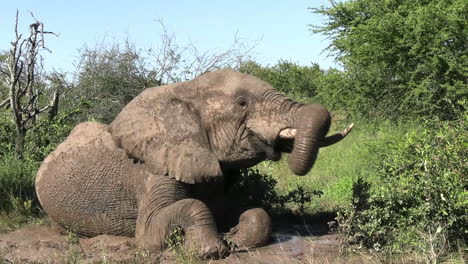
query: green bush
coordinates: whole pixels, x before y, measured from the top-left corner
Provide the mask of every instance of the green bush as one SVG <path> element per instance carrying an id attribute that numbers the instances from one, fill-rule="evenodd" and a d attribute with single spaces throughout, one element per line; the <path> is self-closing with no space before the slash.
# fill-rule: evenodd
<path id="1" fill-rule="evenodd" d="M 278 182 L 270 174 L 258 171 L 260 170 L 252 168 L 248 169 L 242 170 L 240 178 L 230 189 L 228 193 L 228 200 L 232 201 L 244 208 L 261 207 L 269 211 L 274 208 L 285 208 L 285 204 L 289 204 L 293 207 L 297 207 L 297 211 L 301 214 L 305 214 L 305 206 L 312 201 L 312 196 L 321 196 L 323 193 L 317 190 L 311 190 L 302 185 L 299 185 L 282 195 L 275 190 Z"/>
<path id="2" fill-rule="evenodd" d="M 2 156 L 6 153 L 10 152 L 14 150 L 15 132 L 15 127 L 14 123 L 11 118 L 11 114 L 9 112 L 1 111 L 0 112 L 0 156 Z"/>
<path id="3" fill-rule="evenodd" d="M 14 125 L 9 117 L 5 115 L 0 115 L 0 122 L 2 126 L 0 128 L 0 212 L 19 214 L 37 213 L 39 206 L 35 191 L 34 183 L 37 170 L 40 164 L 48 154 L 56 148 L 68 135 L 74 126 L 74 121 L 73 117 L 81 112 L 78 110 L 71 110 L 60 114 L 52 120 L 45 118 L 38 120 L 36 126 L 28 132 L 23 155 L 20 157 L 14 152 L 14 140 L 15 136 Z"/>
<path id="4" fill-rule="evenodd" d="M 262 207 L 266 209 L 271 209 L 276 204 L 280 203 L 281 197 L 275 192 L 275 188 L 277 181 L 270 175 L 261 173 L 255 169 L 246 169 L 241 172 L 240 178 L 231 188 L 228 193 L 228 196 L 233 198 L 231 199 L 243 207 Z"/>
<path id="5" fill-rule="evenodd" d="M 20 212 L 24 209 L 36 209 L 38 204 L 34 185 L 35 177 L 39 163 L 34 161 L 18 159 L 14 154 L 6 154 L 0 158 L 0 210 L 5 212 L 16 211 Z M 21 208 L 22 206 L 26 208 Z"/>
<path id="6" fill-rule="evenodd" d="M 79 116 L 82 112 L 80 108 L 76 108 L 61 113 L 51 120 L 45 118 L 38 121 L 38 124 L 31 130 L 27 133 L 24 157 L 41 163 L 47 156 L 51 152 L 69 135 L 71 131 L 76 125 L 75 117 Z"/>
<path id="7" fill-rule="evenodd" d="M 386 249 L 399 251 L 408 250 L 437 251 L 442 252 L 459 243 L 465 244 L 468 236 L 468 163 L 466 150 L 468 146 L 467 127 L 468 116 L 465 111 L 456 121 L 444 121 L 434 120 L 426 121 L 422 129 L 414 130 L 408 134 L 404 141 L 384 154 L 378 172 L 378 184 L 371 185 L 361 179 L 354 184 L 352 204 L 340 212 L 338 219 L 342 230 L 349 238 L 350 243 L 358 243 L 372 249 Z"/>
<path id="8" fill-rule="evenodd" d="M 316 95 L 320 79 L 323 74 L 323 72 L 317 64 L 313 64 L 312 66 L 301 66 L 291 62 L 285 61 L 279 61 L 276 65 L 264 67 L 253 61 L 249 61 L 241 64 L 239 71 L 255 76 L 265 81 L 281 92 L 288 95 L 289 97 L 300 100 L 308 100 Z"/>
<path id="9" fill-rule="evenodd" d="M 353 109 L 370 118 L 382 117 L 395 119 L 403 116 L 410 119 L 432 115 L 445 119 L 453 119 L 454 110 L 450 105 L 468 96 L 467 72 L 468 66 L 468 59 L 466 15 L 468 8 L 467 0 L 433 0 L 429 1 L 397 0 L 355 0 L 353 1 L 340 1 L 326 7 L 313 8 L 312 12 L 325 16 L 324 24 L 313 26 L 314 31 L 326 35 L 331 41 L 329 49 L 335 57 L 341 63 L 349 81 L 345 87 L 331 87 L 339 97 L 339 101 L 345 101 L 344 107 L 351 105 Z M 344 90 L 343 99 L 339 92 Z"/>

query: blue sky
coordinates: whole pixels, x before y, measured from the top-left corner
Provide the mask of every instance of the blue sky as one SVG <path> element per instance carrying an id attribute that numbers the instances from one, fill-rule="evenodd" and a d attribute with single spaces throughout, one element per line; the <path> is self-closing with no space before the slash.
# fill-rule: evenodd
<path id="1" fill-rule="evenodd" d="M 201 50 L 228 48 L 233 41 L 236 34 L 249 43 L 257 43 L 254 53 L 254 59 L 264 65 L 271 65 L 282 59 L 309 66 L 313 61 L 325 69 L 335 65 L 334 60 L 323 51 L 330 42 L 322 36 L 310 33 L 310 24 L 320 24 L 324 18 L 313 14 L 307 8 L 330 4 L 328 0 L 296 1 L 264 0 L 219 1 L 149 0 L 140 1 L 102 0 L 60 1 L 44 0 L 40 1 L 18 0 L 16 1 L 3 1 L 0 11 L 0 50 L 6 50 L 14 36 L 13 31 L 16 9 L 20 10 L 20 28 L 23 32 L 32 21 L 28 11 L 33 12 L 37 19 L 45 23 L 45 29 L 58 33 L 59 37 L 49 37 L 46 44 L 54 52 L 46 56 L 46 68 L 73 70 L 72 62 L 76 60 L 79 48 L 86 44 L 92 46 L 104 39 L 123 39 L 128 38 L 140 48 L 157 47 L 162 28 L 157 20 L 162 20 L 168 31 L 174 33 L 180 43 L 192 42 Z"/>

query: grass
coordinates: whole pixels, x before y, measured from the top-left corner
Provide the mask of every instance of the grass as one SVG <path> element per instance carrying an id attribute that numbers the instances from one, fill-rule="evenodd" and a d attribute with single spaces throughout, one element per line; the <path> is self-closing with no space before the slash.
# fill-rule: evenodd
<path id="1" fill-rule="evenodd" d="M 310 215 L 319 215 L 319 218 L 327 219 L 332 216 L 326 212 L 335 212 L 350 201 L 353 183 L 360 177 L 370 182 L 375 182 L 376 164 L 380 163 L 380 153 L 400 141 L 408 131 L 417 129 L 417 125 L 411 124 L 398 124 L 383 122 L 376 124 L 357 121 L 353 130 L 347 138 L 335 145 L 321 149 L 318 159 L 313 169 L 305 176 L 300 177 L 292 174 L 287 165 L 287 154 L 278 162 L 264 162 L 256 166 L 262 173 L 269 174 L 278 182 L 275 189 L 279 194 L 286 194 L 300 186 L 310 190 L 318 190 L 323 192 L 323 196 L 313 196 L 312 201 L 306 204 L 306 213 Z M 38 164 L 27 161 L 20 161 L 9 155 L 0 158 L 0 234 L 11 231 L 26 225 L 39 224 L 46 220 L 36 213 L 35 197 L 30 195 L 34 190 L 34 177 Z M 361 263 L 418 263 L 420 256 L 405 256 L 395 255 L 390 252 L 379 253 L 359 252 L 351 252 L 337 259 L 315 258 L 313 253 L 307 253 L 302 257 L 303 263 L 335 263 L 335 261 L 342 261 L 347 264 L 350 259 L 356 259 Z M 175 263 L 206 263 L 195 256 L 192 252 L 179 248 L 173 253 Z M 454 253 L 446 258 L 451 263 L 463 263 L 465 249 L 460 249 L 458 253 Z M 298 212 L 297 204 L 288 203 L 286 212 Z M 332 132 L 338 131 L 347 125 L 342 122 L 337 122 L 337 126 L 332 128 Z M 71 254 L 70 263 L 79 261 L 80 255 Z M 300 263 L 295 259 L 285 260 L 281 263 Z M 9 213 L 1 213 L 7 209 Z M 147 259 L 142 254 L 141 259 Z"/>
<path id="2" fill-rule="evenodd" d="M 310 190 L 318 190 L 324 192 L 321 197 L 314 196 L 314 199 L 307 205 L 306 210 L 309 213 L 315 213 L 324 211 L 329 212 L 336 211 L 339 207 L 348 203 L 351 197 L 352 186 L 358 177 L 365 179 L 372 182 L 374 176 L 375 166 L 379 161 L 379 150 L 389 142 L 395 142 L 402 138 L 407 131 L 413 129 L 413 125 L 397 125 L 390 123 L 381 123 L 377 125 L 364 122 L 356 122 L 355 127 L 346 139 L 334 145 L 320 150 L 319 156 L 312 170 L 306 176 L 297 176 L 291 173 L 287 165 L 287 156 L 286 154 L 280 162 L 264 162 L 256 166 L 262 172 L 273 176 L 277 181 L 276 191 L 282 195 L 294 189 L 298 186 L 303 186 Z M 332 132 L 337 131 L 346 125 L 341 122 L 340 128 L 332 128 Z"/>
<path id="3" fill-rule="evenodd" d="M 34 219 L 32 219 L 26 216 L 9 213 L 4 213 L 0 212 L 0 234 L 10 232 L 18 229 L 24 226 L 30 225 L 33 224 L 40 224 L 41 222 L 40 218 Z"/>
<path id="4" fill-rule="evenodd" d="M 20 208 L 17 208 L 18 199 L 24 201 L 31 201 L 31 207 L 37 208 L 38 203 L 36 198 L 34 185 L 35 177 L 39 164 L 34 161 L 17 159 L 13 153 L 8 153 L 0 158 L 0 211 L 13 211 Z"/>

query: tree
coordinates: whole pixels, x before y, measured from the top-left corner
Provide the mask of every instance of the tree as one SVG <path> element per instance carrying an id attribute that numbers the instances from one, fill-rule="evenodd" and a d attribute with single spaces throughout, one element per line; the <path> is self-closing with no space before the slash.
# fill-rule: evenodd
<path id="1" fill-rule="evenodd" d="M 239 70 L 242 72 L 253 75 L 269 83 L 275 88 L 291 97 L 304 99 L 315 97 L 317 94 L 317 90 L 319 87 L 319 83 L 323 75 L 323 73 L 318 64 L 314 64 L 311 66 L 300 66 L 292 62 L 280 60 L 276 65 L 270 66 L 262 66 L 253 61 L 248 61 L 241 64 Z"/>
<path id="2" fill-rule="evenodd" d="M 18 10 L 16 16 L 16 20 L 14 29 L 16 38 L 11 43 L 11 47 L 9 51 L 6 55 L 6 61 L 1 65 L 0 69 L 9 92 L 7 98 L 0 103 L 0 108 L 7 106 L 10 108 L 15 126 L 16 133 L 15 148 L 17 154 L 22 155 L 24 142 L 27 132 L 35 126 L 37 116 L 51 108 L 53 109 L 58 102 L 59 95 L 58 90 L 52 94 L 52 98 L 48 104 L 44 106 L 39 103 L 44 95 L 45 86 L 42 69 L 42 58 L 40 54 L 44 50 L 49 51 L 45 45 L 45 40 L 44 36 L 50 34 L 55 35 L 53 32 L 45 31 L 43 23 L 34 18 L 33 14 L 31 14 L 35 22 L 29 26 L 29 36 L 25 39 L 18 31 Z"/>
<path id="3" fill-rule="evenodd" d="M 147 50 L 148 60 L 152 65 L 156 80 L 163 84 L 190 80 L 204 73 L 224 68 L 240 69 L 241 64 L 251 59 L 251 54 L 255 47 L 256 43 L 251 44 L 239 38 L 236 34 L 232 43 L 227 49 L 223 50 L 212 49 L 206 50 L 201 50 L 192 43 L 184 44 L 178 43 L 176 36 L 168 31 L 163 23 L 159 22 L 163 31 L 160 37 L 160 44 L 158 48 Z"/>
<path id="4" fill-rule="evenodd" d="M 7 72 L 7 57 L 8 53 L 6 52 L 1 52 L 0 55 L 0 72 L 2 75 Z M 7 84 L 2 81 L 0 81 L 0 98 L 7 98 L 9 93 L 9 90 Z"/>
<path id="5" fill-rule="evenodd" d="M 354 110 L 370 114 L 380 114 L 386 117 L 397 116 L 420 116 L 435 115 L 447 119 L 453 118 L 456 102 L 468 96 L 468 29 L 466 19 L 468 4 L 465 0 L 425 0 L 421 1 L 405 0 L 356 0 L 337 3 L 333 1 L 331 7 L 312 8 L 312 12 L 324 15 L 327 19 L 325 24 L 313 26 L 314 32 L 323 33 L 331 39 L 330 51 L 343 65 L 348 76 L 353 81 L 351 97 L 345 99 L 355 101 Z"/>
<path id="6" fill-rule="evenodd" d="M 233 44 L 227 49 L 222 51 L 214 50 L 201 51 L 192 43 L 184 45 L 178 43 L 175 36 L 167 31 L 162 23 L 163 30 L 159 47 L 155 49 L 138 49 L 127 40 L 122 43 L 116 42 L 109 45 L 104 44 L 93 47 L 85 46 L 81 49 L 77 72 L 78 80 L 72 96 L 75 104 L 85 101 L 89 106 L 87 110 L 85 119 L 91 118 L 104 123 L 110 123 L 125 105 L 137 95 L 146 88 L 177 82 L 190 80 L 206 72 L 224 68 L 238 68 L 241 63 L 250 58 L 250 53 L 254 47 L 248 47 L 236 37 Z"/>
<path id="7" fill-rule="evenodd" d="M 99 46 L 92 48 L 85 46 L 80 52 L 80 59 L 77 76 L 78 76 L 77 84 L 72 96 L 75 104 L 79 104 L 85 101 L 89 104 L 85 113 L 88 119 L 91 117 L 101 122 L 110 123 L 125 105 L 145 88 L 156 86 L 160 84 L 149 68 L 141 51 L 136 49 L 132 44 L 127 41 L 123 44 L 115 43 L 109 46 Z"/>

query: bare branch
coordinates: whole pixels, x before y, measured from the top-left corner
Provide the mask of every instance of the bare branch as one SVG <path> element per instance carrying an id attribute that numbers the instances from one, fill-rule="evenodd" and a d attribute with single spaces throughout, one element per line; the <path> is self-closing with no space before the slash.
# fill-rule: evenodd
<path id="1" fill-rule="evenodd" d="M 153 64 L 155 74 L 162 83 L 168 83 L 192 79 L 203 73 L 227 67 L 232 68 L 238 68 L 242 62 L 251 59 L 251 54 L 257 43 L 251 45 L 247 45 L 240 39 L 236 33 L 234 40 L 230 47 L 224 51 L 220 51 L 216 49 L 207 50 L 202 52 L 191 42 L 187 45 L 178 45 L 174 34 L 169 33 L 163 22 L 159 20 L 159 23 L 162 29 L 160 46 L 156 52 L 151 49 L 147 52 Z"/>
<path id="2" fill-rule="evenodd" d="M 16 16 L 14 29 L 17 41 L 18 40 L 22 37 L 20 36 L 18 36 L 18 32 L 19 16 L 19 11 L 17 8 L 16 12 Z"/>
<path id="3" fill-rule="evenodd" d="M 0 68 L 0 73 L 6 76 L 8 75 L 8 72 L 5 70 Z"/>
<path id="4" fill-rule="evenodd" d="M 30 27 L 34 27 L 36 29 L 34 30 L 38 32 L 41 34 L 41 38 L 40 42 L 42 45 L 41 47 L 51 53 L 53 52 L 47 48 L 46 49 L 44 34 L 50 34 L 55 36 L 58 37 L 58 34 L 55 33 L 50 31 L 44 31 L 44 24 L 38 20 L 36 18 L 32 12 L 30 10 L 29 12 L 32 17 L 36 22 L 35 23 L 30 25 Z"/>
<path id="5" fill-rule="evenodd" d="M 16 149 L 17 153 L 21 154 L 25 138 L 27 131 L 35 126 L 38 115 L 52 107 L 51 104 L 39 109 L 39 98 L 44 95 L 38 88 L 36 83 L 43 73 L 42 57 L 39 53 L 43 50 L 51 51 L 45 47 L 45 43 L 44 34 L 51 34 L 56 35 L 54 32 L 44 31 L 44 24 L 36 19 L 31 11 L 30 13 L 35 22 L 29 26 L 29 35 L 26 39 L 18 32 L 19 16 L 19 12 L 17 9 L 14 29 L 15 31 L 15 40 L 11 42 L 11 46 L 6 61 L 7 70 L 1 69 L 1 73 L 5 76 L 5 80 L 9 87 L 9 106 L 11 110 L 16 127 L 17 136 Z M 0 107 L 2 107 L 8 104 L 5 100 Z"/>
<path id="6" fill-rule="evenodd" d="M 53 120 L 58 113 L 59 102 L 60 98 L 60 93 L 58 89 L 56 90 L 55 91 L 53 97 L 49 104 L 50 108 L 49 113 L 49 120 Z"/>
<path id="7" fill-rule="evenodd" d="M 10 98 L 5 99 L 1 104 L 0 102 L 0 108 L 5 107 L 9 107 L 10 102 Z"/>

